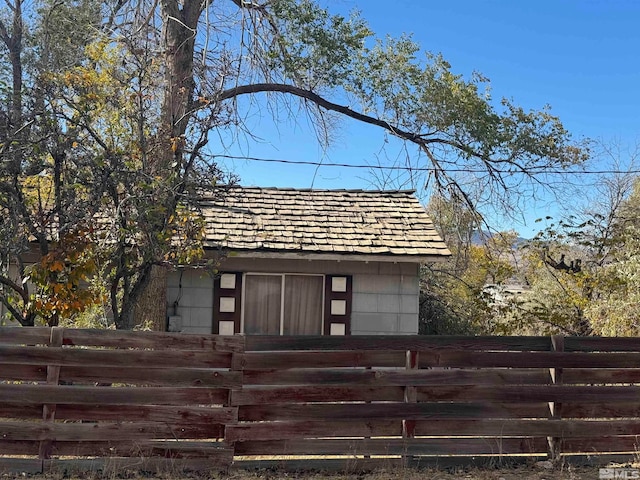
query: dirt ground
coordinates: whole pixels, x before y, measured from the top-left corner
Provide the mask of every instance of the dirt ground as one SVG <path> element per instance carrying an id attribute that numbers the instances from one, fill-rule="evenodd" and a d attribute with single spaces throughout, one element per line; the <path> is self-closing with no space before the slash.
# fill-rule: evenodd
<path id="1" fill-rule="evenodd" d="M 452 471 L 444 471 L 428 469 L 413 470 L 409 469 L 393 471 L 379 471 L 368 473 L 351 473 L 347 474 L 327 473 L 295 473 L 267 470 L 251 472 L 247 471 L 233 471 L 223 474 L 217 473 L 209 475 L 183 474 L 165 474 L 158 476 L 146 476 L 112 473 L 108 475 L 93 474 L 80 476 L 54 475 L 0 475 L 0 479 L 7 479 L 30 478 L 36 480 L 118 480 L 122 479 L 139 480 L 275 480 L 283 479 L 290 480 L 597 480 L 602 478 L 598 467 L 569 467 L 551 468 L 542 461 L 542 465 L 504 469 L 476 469 Z"/>
<path id="2" fill-rule="evenodd" d="M 279 479 L 312 480 L 598 480 L 600 477 L 598 468 L 591 467 L 587 468 L 568 468 L 550 469 L 542 467 L 528 467 L 527 468 L 495 469 L 480 470 L 480 469 L 453 471 L 423 470 L 382 471 L 363 474 L 319 474 L 307 475 L 285 474 L 273 472 L 238 473 L 236 477 L 233 473 L 226 477 L 220 477 L 236 480 L 275 480 Z"/>

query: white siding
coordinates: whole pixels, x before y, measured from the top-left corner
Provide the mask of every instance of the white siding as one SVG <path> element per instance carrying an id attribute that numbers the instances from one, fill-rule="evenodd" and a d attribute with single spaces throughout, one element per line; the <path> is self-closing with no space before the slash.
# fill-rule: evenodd
<path id="1" fill-rule="evenodd" d="M 168 277 L 167 310 L 169 316 L 177 315 L 181 317 L 182 333 L 207 334 L 212 333 L 213 297 L 213 280 L 211 276 L 201 270 L 185 269 L 180 280 L 180 272 L 170 272 Z M 178 299 L 178 307 L 174 310 L 174 303 Z M 181 282 L 182 289 L 178 288 Z"/>
<path id="2" fill-rule="evenodd" d="M 418 264 L 380 264 L 380 270 L 385 273 L 378 275 L 357 274 L 353 276 L 353 298 L 351 322 L 352 334 L 380 335 L 389 334 L 418 334 L 418 315 L 419 287 Z"/>
<path id="3" fill-rule="evenodd" d="M 258 259 L 236 258 L 230 257 L 220 267 L 220 271 L 232 271 L 276 273 L 343 274 L 353 276 L 353 287 L 351 325 L 351 334 L 416 334 L 418 330 L 418 321 L 419 265 L 415 263 L 358 262 Z M 207 273 L 197 270 L 185 269 L 182 275 L 182 293 L 176 313 L 182 319 L 182 331 L 186 333 L 208 334 L 212 332 L 213 304 L 213 280 Z M 173 304 L 179 296 L 180 272 L 171 272 L 168 279 L 167 306 L 168 315 L 174 315 Z"/>

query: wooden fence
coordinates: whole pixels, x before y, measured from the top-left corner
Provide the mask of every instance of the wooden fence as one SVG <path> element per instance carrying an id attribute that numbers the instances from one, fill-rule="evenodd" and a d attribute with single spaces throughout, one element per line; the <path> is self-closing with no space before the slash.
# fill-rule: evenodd
<path id="1" fill-rule="evenodd" d="M 640 432 L 640 338 L 384 336 L 320 337 L 202 336 L 167 333 L 0 327 L 0 472 L 103 469 L 225 469 L 231 466 L 282 466 L 290 468 L 350 468 L 548 459 L 557 460 L 629 461 L 636 457 Z"/>

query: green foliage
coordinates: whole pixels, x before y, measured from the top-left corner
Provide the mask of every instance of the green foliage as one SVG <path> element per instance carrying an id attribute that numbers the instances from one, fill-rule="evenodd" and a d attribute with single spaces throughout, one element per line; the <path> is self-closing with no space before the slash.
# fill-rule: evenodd
<path id="1" fill-rule="evenodd" d="M 640 335 L 640 265 L 640 231 L 637 226 L 640 221 L 640 214 L 637 192 L 624 205 L 625 218 L 620 226 L 621 244 L 615 249 L 611 259 L 599 269 L 597 279 L 597 289 L 593 295 L 593 299 L 585 309 L 594 331 L 599 335 L 612 336 L 636 336 Z"/>
<path id="2" fill-rule="evenodd" d="M 523 252 L 524 274 L 532 287 L 511 309 L 499 318 L 505 334 L 553 334 L 619 336 L 636 336 L 640 334 L 639 316 L 640 312 L 640 236 L 640 200 L 637 178 L 633 190 L 629 195 L 624 188 L 604 196 L 617 200 L 599 211 L 593 207 L 579 220 L 574 217 L 552 223 L 526 246 Z M 608 188 L 619 188 L 629 183 L 625 177 L 616 184 L 609 182 Z"/>
<path id="3" fill-rule="evenodd" d="M 277 35 L 268 54 L 272 68 L 276 71 L 281 70 L 285 78 L 290 78 L 312 89 L 325 86 L 335 87 L 350 81 L 353 61 L 363 47 L 364 41 L 373 35 L 366 23 L 355 12 L 348 18 L 338 15 L 333 15 L 310 0 L 276 0 L 271 3 L 271 10 L 277 24 Z"/>
<path id="4" fill-rule="evenodd" d="M 438 161 L 454 163 L 459 168 L 468 169 L 467 178 L 473 172 L 494 172 L 494 179 L 483 176 L 486 197 L 495 202 L 506 198 L 501 181 L 518 172 L 525 173 L 525 177 L 553 168 L 569 168 L 586 160 L 587 154 L 585 149 L 570 144 L 570 136 L 558 118 L 552 115 L 547 107 L 540 111 L 526 111 L 509 100 L 503 99 L 498 109 L 491 100 L 488 79 L 477 73 L 468 80 L 452 72 L 450 64 L 440 56 L 427 53 L 423 59 L 418 56 L 419 47 L 407 36 L 396 39 L 378 40 L 371 49 L 363 49 L 354 67 L 354 75 L 344 87 L 359 100 L 364 111 L 371 112 L 401 129 L 420 136 L 417 143 L 423 147 L 422 151 L 434 165 L 436 186 L 449 192 L 456 191 L 460 198 L 467 198 L 458 187 L 456 176 L 439 170 Z M 517 202 L 517 194 L 513 189 L 510 196 L 512 208 Z"/>
<path id="5" fill-rule="evenodd" d="M 419 334 L 424 335 L 472 335 L 483 332 L 479 329 L 475 320 L 466 315 L 461 315 L 461 311 L 451 307 L 447 300 L 442 299 L 443 294 L 447 290 L 434 288 L 433 285 L 429 287 L 423 286 L 420 293 L 419 308 Z"/>
<path id="6" fill-rule="evenodd" d="M 496 322 L 500 312 L 508 309 L 510 303 L 495 299 L 502 285 L 509 282 L 516 272 L 513 263 L 513 249 L 517 236 L 516 232 L 504 232 L 491 235 L 481 233 L 479 217 L 462 202 L 435 195 L 431 200 L 427 208 L 440 234 L 447 244 L 452 254 L 451 258 L 445 262 L 431 265 L 424 269 L 421 276 L 420 332 L 427 334 L 491 334 L 499 332 L 502 327 Z M 488 284 L 496 290 L 487 289 Z"/>
<path id="7" fill-rule="evenodd" d="M 53 71 L 70 69 L 80 64 L 86 59 L 84 47 L 94 41 L 102 20 L 102 3 L 94 0 L 42 0 L 36 3 L 38 20 L 33 33 L 33 42 L 36 50 L 37 66 L 40 71 Z"/>

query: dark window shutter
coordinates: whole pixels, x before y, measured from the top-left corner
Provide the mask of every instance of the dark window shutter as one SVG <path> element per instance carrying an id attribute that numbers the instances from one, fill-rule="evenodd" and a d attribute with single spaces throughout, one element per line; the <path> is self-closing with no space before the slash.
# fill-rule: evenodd
<path id="1" fill-rule="evenodd" d="M 242 277 L 242 273 L 238 272 L 223 272 L 214 279 L 214 290 L 213 321 L 212 334 L 236 334 L 240 332 L 241 312 Z"/>
<path id="2" fill-rule="evenodd" d="M 325 280 L 324 330 L 324 335 L 351 335 L 351 315 L 352 293 L 352 276 L 348 275 L 326 275 Z"/>

